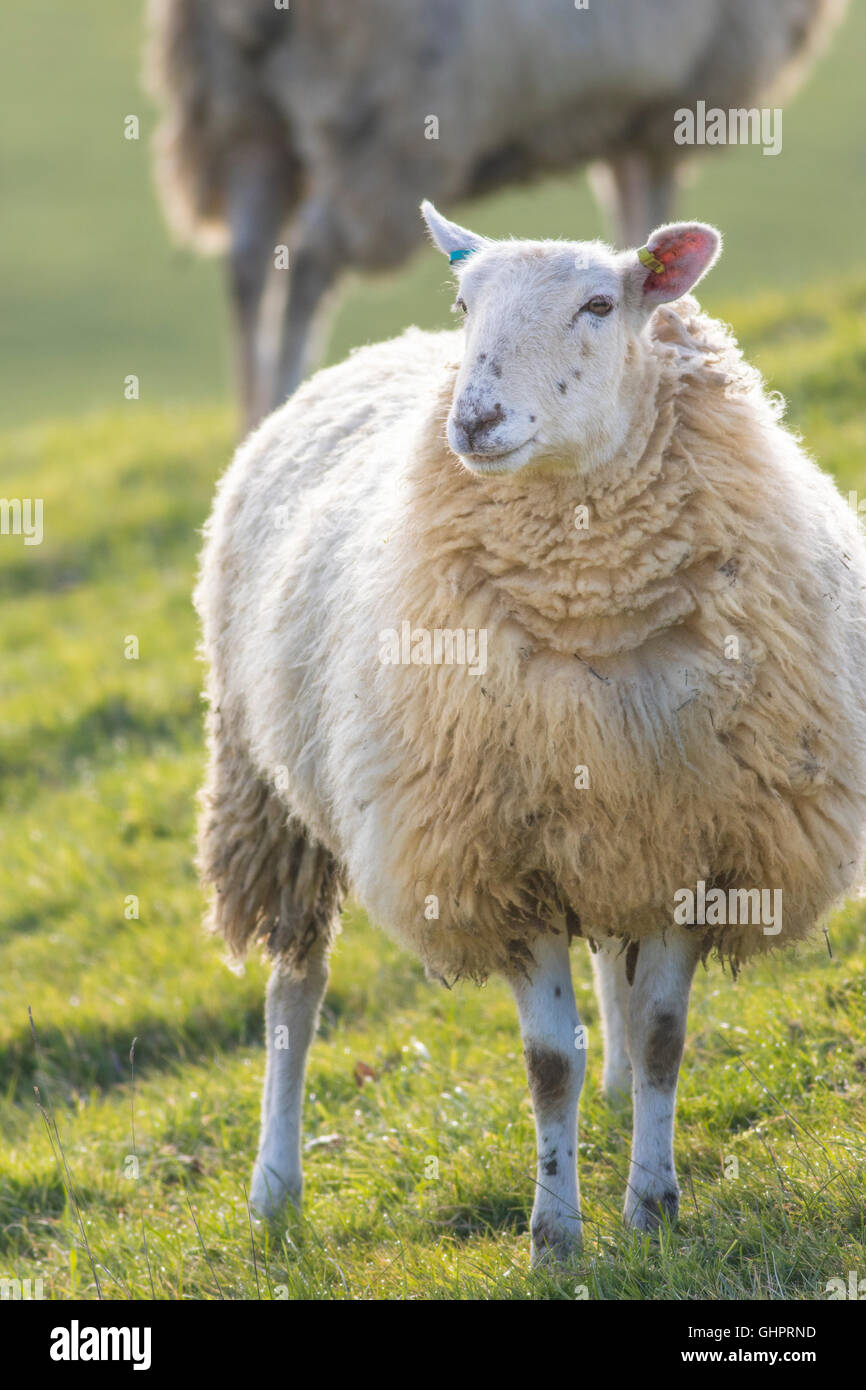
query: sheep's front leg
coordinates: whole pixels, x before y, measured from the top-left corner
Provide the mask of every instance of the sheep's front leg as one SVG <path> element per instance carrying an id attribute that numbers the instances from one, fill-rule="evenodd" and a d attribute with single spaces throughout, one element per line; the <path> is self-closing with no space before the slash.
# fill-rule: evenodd
<path id="1" fill-rule="evenodd" d="M 275 966 L 268 984 L 266 1006 L 266 1068 L 262 1107 L 262 1123 L 259 1149 L 254 1167 L 250 1195 L 251 1206 L 261 1215 L 269 1219 L 280 1214 L 288 1198 L 299 1205 L 302 1191 L 301 1127 L 305 1070 L 308 1051 L 317 1026 L 319 1010 L 328 980 L 328 952 L 326 943 L 320 939 L 310 950 L 305 978 L 292 979 Z"/>
<path id="2" fill-rule="evenodd" d="M 579 1244 L 581 1233 L 577 1168 L 577 1119 L 579 1098 L 585 1071 L 585 1048 L 572 988 L 567 935 L 563 932 L 538 937 L 531 947 L 535 962 L 526 975 L 510 979 L 518 1008 L 537 1136 L 537 1185 L 531 1221 L 533 1263 L 546 1259 L 563 1259 Z"/>
<path id="3" fill-rule="evenodd" d="M 591 958 L 597 994 L 600 1006 L 604 1047 L 603 1090 L 606 1098 L 612 1101 L 632 1095 L 632 1070 L 628 1047 L 628 1012 L 631 989 L 627 978 L 626 957 L 618 940 L 610 946 L 600 945 Z"/>
<path id="4" fill-rule="evenodd" d="M 624 1211 L 626 1222 L 637 1230 L 650 1231 L 657 1228 L 663 1215 L 673 1221 L 679 1207 L 679 1189 L 674 1166 L 673 1141 L 677 1084 L 685 1037 L 690 988 L 700 944 L 683 932 L 670 930 L 665 940 L 658 938 L 641 940 L 628 1007 L 628 1039 L 633 1072 L 634 1123 L 631 1162 Z"/>

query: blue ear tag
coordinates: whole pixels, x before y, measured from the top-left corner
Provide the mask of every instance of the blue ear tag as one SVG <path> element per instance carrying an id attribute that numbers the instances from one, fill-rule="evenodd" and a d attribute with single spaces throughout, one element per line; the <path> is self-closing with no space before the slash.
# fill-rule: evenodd
<path id="1" fill-rule="evenodd" d="M 475 248 L 469 248 L 467 249 L 461 249 L 454 251 L 449 254 L 449 263 L 451 264 L 464 259 L 474 253 Z"/>

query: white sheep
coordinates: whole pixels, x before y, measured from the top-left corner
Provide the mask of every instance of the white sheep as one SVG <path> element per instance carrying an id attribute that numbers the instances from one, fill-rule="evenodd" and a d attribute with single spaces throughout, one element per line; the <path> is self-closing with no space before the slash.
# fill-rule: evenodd
<path id="1" fill-rule="evenodd" d="M 264 1214 L 301 1195 L 300 1126 L 305 1061 L 323 991 L 341 895 L 350 886 L 371 916 L 445 981 L 503 973 L 516 995 L 537 1129 L 538 1181 L 531 1226 L 535 1256 L 565 1254 L 580 1235 L 575 1126 L 586 1055 L 568 965 L 572 937 L 592 942 L 604 1022 L 606 1091 L 633 1090 L 634 1136 L 624 1215 L 644 1231 L 678 1209 L 673 1153 L 674 1104 L 693 968 L 712 951 L 732 962 L 801 940 L 859 873 L 866 848 L 866 554 L 851 510 L 790 434 L 727 331 L 684 296 L 717 257 L 719 234 L 701 223 L 661 227 L 641 250 L 616 253 L 598 242 L 486 241 L 424 206 L 433 240 L 454 264 L 463 332 L 408 332 L 314 376 L 241 447 L 221 483 L 208 529 L 197 596 L 208 666 L 210 769 L 200 820 L 200 869 L 214 890 L 212 922 L 236 952 L 261 939 L 276 958 L 267 998 L 267 1076 L 251 1200 Z"/>
<path id="2" fill-rule="evenodd" d="M 363 0 L 294 0 L 289 9 L 268 0 L 150 0 L 149 82 L 165 112 L 156 140 L 157 180 L 170 222 L 181 238 L 208 250 L 227 245 L 240 391 L 248 425 L 287 396 L 303 376 L 323 298 L 344 269 L 391 270 L 420 244 L 416 204 L 425 192 L 443 205 L 541 174 L 598 159 L 596 186 L 609 203 L 622 245 L 634 245 L 670 216 L 676 171 L 690 150 L 675 143 L 675 112 L 704 100 L 709 108 L 738 109 L 766 103 L 770 86 L 791 86 L 842 14 L 847 0 L 619 0 L 582 8 L 565 0 Z M 261 300 L 269 276 L 286 295 L 281 330 L 269 331 Z M 288 247 L 289 270 L 272 271 L 280 244 Z"/>

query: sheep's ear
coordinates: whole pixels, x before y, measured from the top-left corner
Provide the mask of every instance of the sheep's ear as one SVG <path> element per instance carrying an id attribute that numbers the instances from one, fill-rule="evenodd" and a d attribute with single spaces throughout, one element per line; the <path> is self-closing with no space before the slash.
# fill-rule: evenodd
<path id="1" fill-rule="evenodd" d="M 694 287 L 714 264 L 721 251 L 721 234 L 714 228 L 704 223 L 677 223 L 658 228 L 651 236 L 646 246 L 633 253 L 635 261 L 628 272 L 646 310 L 650 311 L 660 304 L 675 300 Z"/>
<path id="2" fill-rule="evenodd" d="M 486 239 L 441 216 L 432 204 L 426 200 L 421 205 L 421 211 L 432 239 L 437 248 L 448 257 L 452 264 L 458 263 L 473 252 L 480 250 L 487 244 Z"/>

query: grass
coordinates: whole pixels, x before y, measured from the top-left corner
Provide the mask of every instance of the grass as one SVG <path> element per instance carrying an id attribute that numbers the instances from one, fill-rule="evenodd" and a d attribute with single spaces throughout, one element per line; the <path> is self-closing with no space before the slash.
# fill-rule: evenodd
<path id="1" fill-rule="evenodd" d="M 501 983 L 446 992 L 425 982 L 419 967 L 349 908 L 307 1082 L 305 1210 L 277 1233 L 250 1232 L 244 1192 L 255 1147 L 263 1056 L 260 1040 L 264 969 L 256 960 L 237 978 L 197 927 L 202 910 L 191 858 L 195 793 L 202 771 L 200 680 L 190 599 L 199 529 L 231 444 L 228 409 L 162 410 L 131 401 L 110 413 L 7 431 L 0 441 L 3 495 L 44 497 L 45 544 L 27 548 L 14 536 L 0 539 L 0 591 L 5 596 L 0 693 L 0 1277 L 41 1278 L 48 1298 L 95 1297 L 89 1245 L 105 1297 L 161 1298 L 698 1299 L 822 1297 L 827 1281 L 863 1269 L 866 1088 L 866 903 L 852 903 L 831 922 L 832 959 L 823 944 L 752 967 L 735 985 L 715 967 L 696 982 L 680 1101 L 677 1151 L 684 1196 L 681 1224 L 655 1245 L 623 1231 L 619 1218 L 628 1160 L 629 1116 L 601 1101 L 597 1011 L 586 961 L 575 951 L 578 1003 L 591 1040 L 579 1138 L 587 1243 L 566 1273 L 529 1272 L 527 1227 L 534 1165 L 533 1130 L 513 1006 Z M 790 399 L 790 417 L 844 490 L 866 491 L 866 412 L 861 391 L 866 354 L 866 277 L 841 276 L 817 288 L 720 304 L 767 378 Z M 55 1115 L 80 1213 L 80 1223 L 32 1093 L 35 1084 Z M 358 1061 L 377 1074 L 359 1087 Z M 131 635 L 138 639 L 138 659 L 124 656 Z M 135 1097 L 128 1052 L 135 1037 Z"/>

